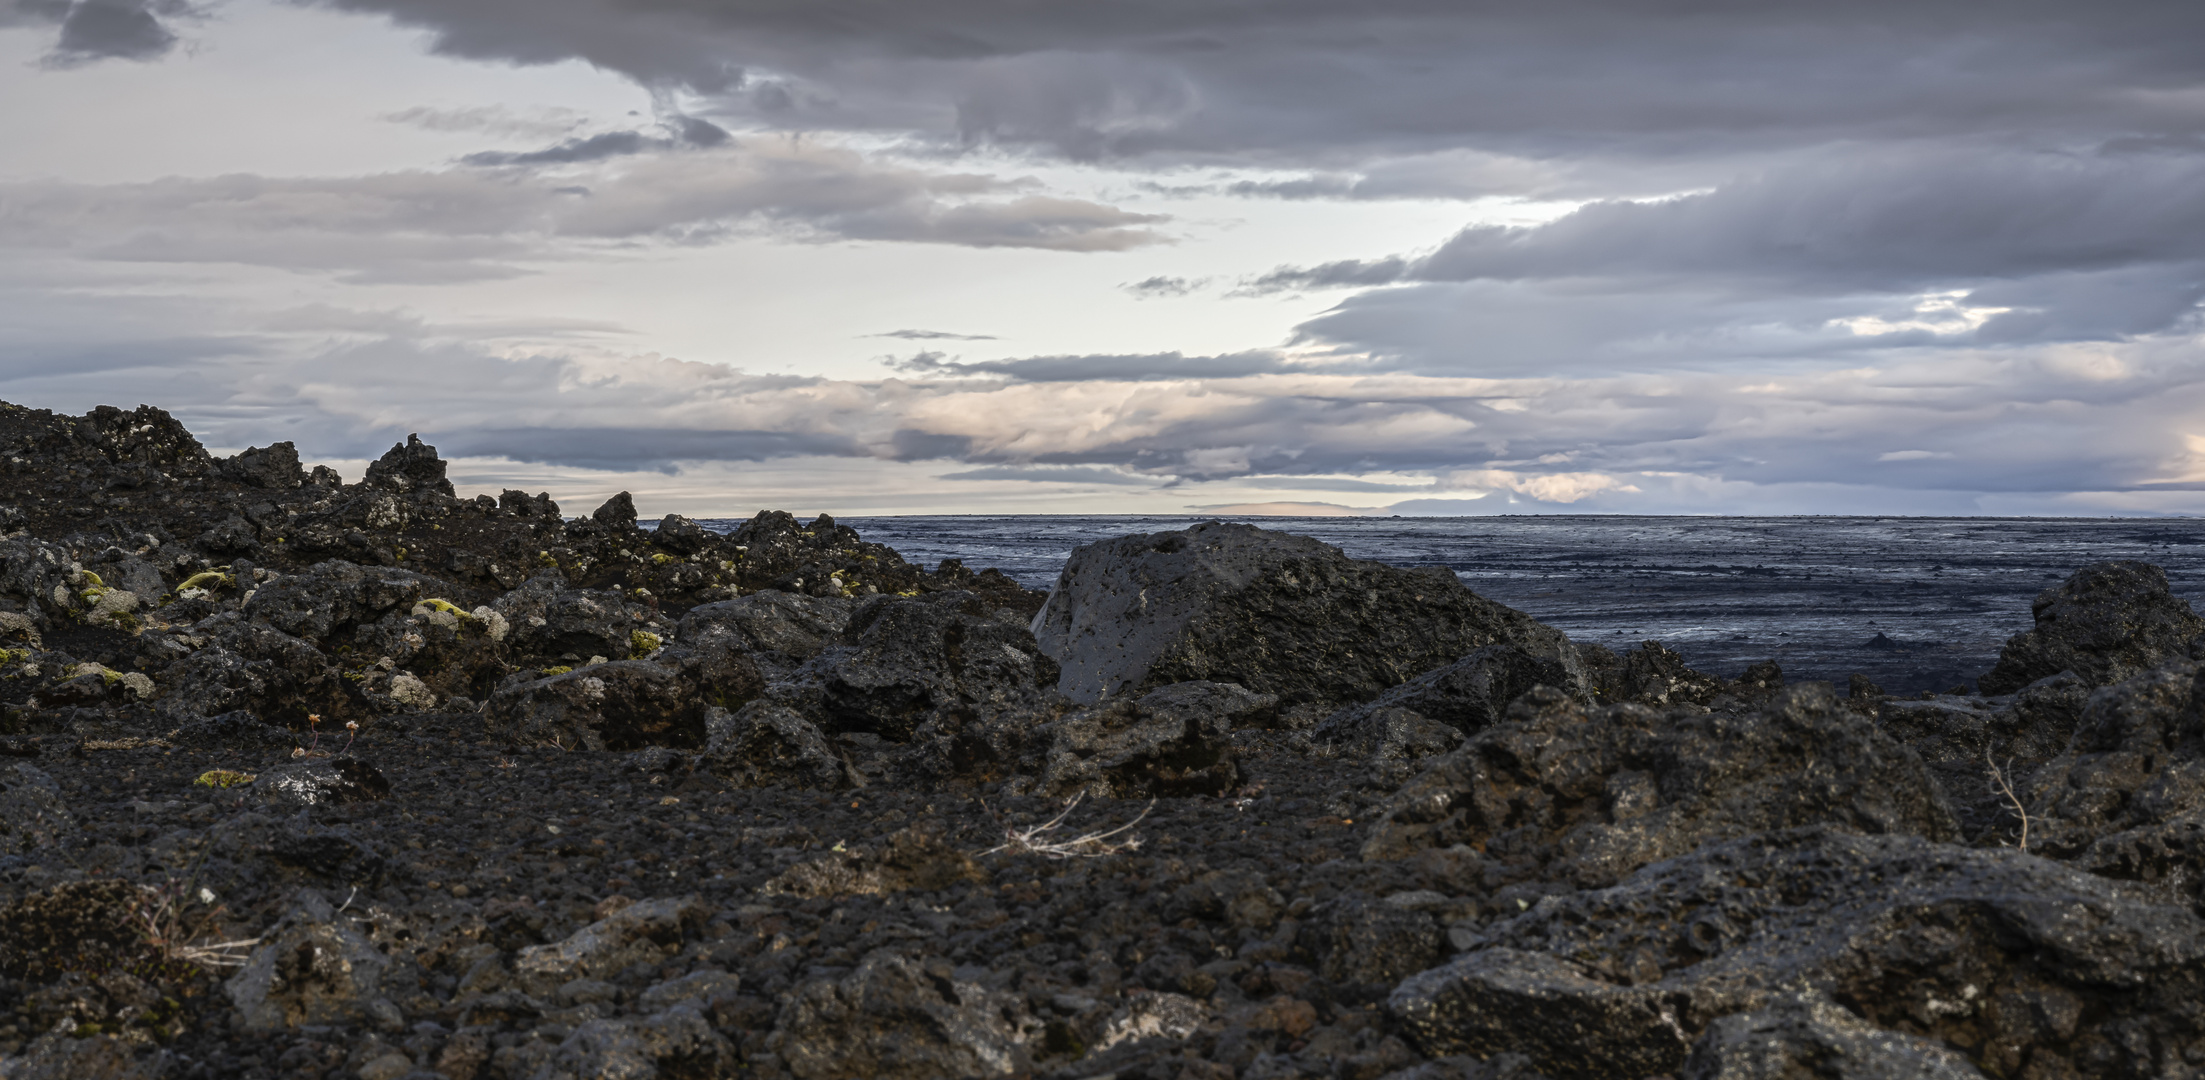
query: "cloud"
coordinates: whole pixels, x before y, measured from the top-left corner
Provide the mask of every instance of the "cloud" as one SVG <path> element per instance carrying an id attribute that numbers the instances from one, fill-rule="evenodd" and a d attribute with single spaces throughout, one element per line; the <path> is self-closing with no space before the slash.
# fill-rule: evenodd
<path id="1" fill-rule="evenodd" d="M 1189 295 L 1207 283 L 1209 278 L 1190 278 L 1158 275 L 1120 286 L 1124 290 L 1138 299 L 1176 298 Z"/>
<path id="2" fill-rule="evenodd" d="M 1193 379 L 1231 377 L 1296 369 L 1296 365 L 1277 353 L 1262 350 L 1239 354 L 1188 357 L 1176 352 L 1133 355 L 1072 355 L 976 361 L 953 360 L 938 352 L 923 351 L 907 358 L 887 360 L 889 366 L 899 371 L 927 375 L 966 376 L 999 376 L 1022 381 L 1045 382 L 1083 381 L 1092 379 L 1129 380 Z"/>
<path id="3" fill-rule="evenodd" d="M 59 39 L 46 64 L 64 68 L 106 59 L 151 60 L 167 54 L 179 40 L 156 16 L 190 15 L 188 4 L 168 0 L 76 0 L 61 17 Z M 54 10 L 62 5 L 23 5 L 33 13 Z"/>
<path id="4" fill-rule="evenodd" d="M 414 107 L 382 115 L 381 120 L 437 132 L 480 132 L 503 136 L 546 138 L 562 136 L 581 124 L 581 118 L 570 110 L 546 108 L 531 109 L 525 114 L 501 105 L 455 108 Z"/>
<path id="5" fill-rule="evenodd" d="M 1149 488 L 1157 486 L 1157 479 L 1112 469 L 1074 466 L 991 466 L 942 474 L 939 479 L 967 481 L 1016 481 L 1042 483 L 1125 486 Z"/>
<path id="6" fill-rule="evenodd" d="M 2195 133 L 2196 116 L 2166 90 L 2194 86 L 2205 59 L 2184 45 L 2205 36 L 2205 14 L 2188 5 L 2122 0 L 2087 7 L 2033 1 L 1991 17 L 1959 0 L 1802 5 L 1575 0 L 1506 10 L 1418 0 L 1357 5 L 1279 4 L 1254 8 L 1234 0 L 1135 0 L 1100 10 L 988 0 L 943 0 L 889 10 L 834 0 L 794 7 L 743 0 L 671 0 L 644 8 L 593 0 L 336 0 L 331 5 L 428 29 L 446 54 L 533 64 L 579 58 L 653 86 L 682 84 L 733 109 L 768 109 L 811 130 L 915 130 L 941 139 L 1021 144 L 1079 158 L 1323 160 L 1354 154 L 1450 151 L 1466 146 L 1533 160 L 1597 151 L 1659 161 L 1719 148 L 1794 147 L 1852 140 L 1929 139 L 1988 130 L 2117 131 L 2140 136 Z"/>
<path id="7" fill-rule="evenodd" d="M 469 154 L 460 159 L 463 164 L 488 167 L 572 164 L 598 161 L 640 153 L 649 148 L 666 144 L 647 140 L 641 133 L 633 131 L 617 131 L 583 138 L 566 140 L 557 145 L 533 152 L 506 152 L 486 151 Z"/>
<path id="8" fill-rule="evenodd" d="M 1346 517 L 1371 516 L 1384 512 L 1377 508 L 1347 506 L 1335 503 L 1275 501 L 1275 502 L 1191 505 L 1187 509 L 1223 517 Z"/>
<path id="9" fill-rule="evenodd" d="M 866 336 L 912 340 L 953 340 L 970 341 L 997 340 L 995 335 L 977 335 L 918 329 L 905 329 Z"/>
<path id="10" fill-rule="evenodd" d="M 609 243 L 706 243 L 741 232 L 770 232 L 796 240 L 852 239 L 1086 252 L 1123 250 L 1163 241 L 1150 227 L 1166 219 L 1079 200 L 1019 193 L 1027 184 L 976 173 L 943 173 L 887 162 L 811 140 L 756 138 L 689 153 L 591 162 L 578 149 L 576 161 L 595 170 L 541 180 L 526 170 L 409 171 L 328 179 L 237 175 L 104 185 L 43 181 L 0 183 L 0 248 L 45 249 L 97 260 L 158 263 L 231 262 L 337 275 L 351 281 L 453 282 L 518 276 L 531 260 L 576 257 Z"/>
<path id="11" fill-rule="evenodd" d="M 554 166 L 595 162 L 657 150 L 661 151 L 682 146 L 709 148 L 722 146 L 732 141 L 732 133 L 704 119 L 675 115 L 662 124 L 669 136 L 655 139 L 637 131 L 613 131 L 583 138 L 569 138 L 551 147 L 529 152 L 483 151 L 462 156 L 460 163 L 479 167 Z"/>

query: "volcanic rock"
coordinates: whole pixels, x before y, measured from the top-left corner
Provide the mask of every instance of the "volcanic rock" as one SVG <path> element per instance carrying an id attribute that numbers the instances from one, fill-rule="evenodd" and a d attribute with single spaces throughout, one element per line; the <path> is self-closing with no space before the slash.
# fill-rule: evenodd
<path id="1" fill-rule="evenodd" d="M 59 844 L 75 835 L 79 829 L 63 800 L 60 788 L 49 775 L 27 763 L 17 763 L 10 767 L 0 768 L 0 855 L 11 855 Z"/>
<path id="2" fill-rule="evenodd" d="M 369 486 L 387 488 L 402 492 L 421 490 L 437 492 L 447 496 L 454 496 L 454 488 L 446 477 L 447 465 L 438 456 L 434 447 L 424 443 L 415 435 L 409 435 L 405 443 L 397 446 L 369 465 L 363 483 Z"/>
<path id="3" fill-rule="evenodd" d="M 1035 624 L 1036 640 L 1064 668 L 1058 689 L 1079 703 L 1194 679 L 1236 683 L 1256 692 L 1278 694 L 1283 704 L 1358 702 L 1494 643 L 1512 644 L 1534 656 L 1550 658 L 1567 674 L 1564 690 L 1586 692 L 1582 663 L 1565 636 L 1523 614 L 1474 594 L 1443 568 L 1408 570 L 1357 560 L 1322 542 L 1242 525 L 1208 522 L 1185 530 L 1097 542 L 1075 549 Z"/>
<path id="4" fill-rule="evenodd" d="M 1016 613 L 990 607 L 976 593 L 947 592 L 914 598 L 880 597 L 863 602 L 852 615 L 843 636 L 854 648 L 834 661 L 825 678 L 823 703 L 828 729 L 838 732 L 867 732 L 895 742 L 909 741 L 925 724 L 1005 711 L 1035 701 L 1056 682 L 1056 664 L 1038 649 L 1030 632 Z"/>
<path id="5" fill-rule="evenodd" d="M 524 988 L 540 996 L 571 980 L 611 975 L 639 962 L 656 961 L 677 950 L 685 930 L 703 922 L 712 912 L 697 896 L 680 896 L 641 901 L 619 908 L 557 943 L 521 948 L 513 964 L 514 976 Z"/>
<path id="6" fill-rule="evenodd" d="M 723 1076 L 733 1064 L 734 1053 L 727 1040 L 717 1033 L 695 1007 L 682 1004 L 639 1019 L 592 1019 L 584 1022 L 562 1042 L 548 1062 L 535 1071 L 530 1080 L 598 1080 L 619 1077 L 690 1076 Z"/>
<path id="7" fill-rule="evenodd" d="M 684 645 L 701 648 L 717 646 L 741 650 L 771 670 L 784 675 L 840 639 L 858 602 L 854 600 L 763 590 L 747 596 L 693 607 L 681 620 L 677 639 Z"/>
<path id="8" fill-rule="evenodd" d="M 1479 648 L 1461 659 L 1386 690 L 1371 701 L 1341 709 L 1320 723 L 1313 736 L 1325 742 L 1339 742 L 1360 737 L 1360 731 L 1382 710 L 1403 709 L 1469 734 L 1501 720 L 1509 704 L 1538 685 L 1568 687 L 1573 673 L 1555 656 L 1539 656 L 1514 645 L 1498 644 Z"/>
<path id="9" fill-rule="evenodd" d="M 347 756 L 328 759 L 310 758 L 272 768 L 260 774 L 253 782 L 253 788 L 269 806 L 295 808 L 370 801 L 386 797 L 390 791 L 390 783 L 375 766 L 357 758 Z"/>
<path id="10" fill-rule="evenodd" d="M 707 711 L 705 722 L 708 740 L 701 758 L 711 772 L 741 786 L 781 785 L 832 790 L 853 786 L 861 782 L 815 724 L 804 715 L 775 701 L 754 701 L 732 713 L 716 707 Z"/>
<path id="11" fill-rule="evenodd" d="M 1758 1011 L 1728 1015 L 1713 1022 L 1680 1070 L 1684 1080 L 1782 1080 L 1804 1076 L 1826 1076 L 1842 1080 L 1900 1080 L 1980 1080 L 1984 1076 L 1964 1055 L 1937 1041 L 1879 1028 L 1838 1004 L 1819 995 L 1798 995 Z"/>
<path id="12" fill-rule="evenodd" d="M 1197 681 L 1157 688 L 1135 700 L 1119 700 L 1072 712 L 1046 728 L 1039 772 L 1029 783 L 1032 793 L 1061 798 L 1081 794 L 1107 798 L 1225 793 L 1237 785 L 1240 775 L 1231 736 L 1235 727 L 1252 726 L 1276 709 L 1276 696 L 1255 694 L 1238 685 Z"/>
<path id="13" fill-rule="evenodd" d="M 1905 1030 L 1964 1049 L 1998 1075 L 2148 1075 L 2205 1039 L 2205 1013 L 2156 1003 L 2199 1000 L 2205 984 L 2205 921 L 2181 908 L 2154 903 L 2137 890 L 2011 850 L 1967 850 L 1909 837 L 1863 837 L 1818 828 L 1773 833 L 1725 844 L 1643 869 L 1613 888 L 1553 898 L 1488 928 L 1479 948 L 1400 983 L 1388 1003 L 1420 1047 L 1431 1053 L 1520 1053 L 1556 1077 L 1641 1076 L 1676 1072 L 1718 1019 L 1763 1009 L 1801 991 L 1841 1003 L 1871 1026 Z M 1717 1035 L 1703 1062 L 1740 1038 L 1733 1030 Z"/>
<path id="14" fill-rule="evenodd" d="M 1651 862 L 1680 855 L 1704 844 L 1781 828 L 1821 823 L 1868 834 L 1907 834 L 1948 841 L 1958 834 L 1950 811 L 1916 755 L 1840 704 L 1826 684 L 1810 684 L 1784 691 L 1769 707 L 1744 713 L 1660 712 L 1635 704 L 1587 709 L 1552 689 L 1534 692 L 1512 709 L 1511 721 L 1473 735 L 1460 749 L 1428 760 L 1425 769 L 1393 796 L 1363 849 L 1365 859 L 1399 859 L 1430 849 L 1464 845 L 1478 851 L 1495 876 L 1570 881 L 1586 887 L 1609 884 Z"/>
<path id="15" fill-rule="evenodd" d="M 255 949 L 246 963 L 225 985 L 242 1023 L 250 1030 L 271 1031 L 308 1025 L 370 1021 L 392 1029 L 403 1023 L 397 1008 L 381 995 L 390 960 L 348 920 L 338 915 L 328 900 L 317 891 L 302 888 L 294 898 L 290 910 Z"/>
<path id="16" fill-rule="evenodd" d="M 781 1010 L 773 1044 L 790 1071 L 803 1080 L 828 1080 L 856 1076 L 943 1080 L 1011 1075 L 1026 1065 L 1027 1017 L 1018 998 L 970 982 L 939 961 L 928 963 L 887 952 L 875 952 L 845 977 L 812 979 L 794 989 Z"/>
<path id="17" fill-rule="evenodd" d="M 2205 620 L 2194 613 L 2187 602 L 2172 596 L 2164 570 L 2136 560 L 2093 563 L 2038 595 L 2031 605 L 2036 627 L 2008 640 L 1994 669 L 1977 680 L 1984 694 L 2005 694 L 2062 671 L 2074 671 L 2093 687 L 2118 682 L 2167 662 L 2189 657 L 2189 645 L 2205 632 Z"/>

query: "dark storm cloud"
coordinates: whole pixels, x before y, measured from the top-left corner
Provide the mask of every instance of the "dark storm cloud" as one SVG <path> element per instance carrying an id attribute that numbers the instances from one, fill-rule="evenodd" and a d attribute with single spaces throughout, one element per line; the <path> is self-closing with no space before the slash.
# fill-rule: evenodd
<path id="1" fill-rule="evenodd" d="M 1540 226 L 1465 228 L 1430 253 L 1282 268 L 1247 282 L 1243 294 L 1331 288 L 1363 289 L 1302 327 L 1303 341 L 1384 354 L 1408 369 L 1489 374 L 1644 369 L 1713 363 L 1769 363 L 1922 346 L 1965 348 L 2126 339 L 2194 327 L 2205 288 L 2205 154 L 2129 155 L 1990 147 L 1911 145 L 1814 153 L 1701 193 L 1659 200 L 1595 202 Z"/>
<path id="2" fill-rule="evenodd" d="M 139 0 L 82 0 L 68 7 L 62 19 L 59 38 L 48 63 L 64 67 L 104 59 L 150 60 L 164 55 L 177 43 L 177 37 L 155 15 L 188 14 L 189 8 L 180 3 Z M 57 5 L 38 5 L 29 9 L 35 12 L 51 11 Z"/>
<path id="3" fill-rule="evenodd" d="M 380 12 L 432 31 L 443 52 L 532 64 L 579 57 L 653 85 L 682 84 L 710 93 L 743 90 L 749 67 L 775 71 L 775 106 L 809 126 L 906 130 L 1049 146 L 1075 156 L 1335 153 L 1346 147 L 1451 148 L 1469 139 L 1537 157 L 1586 152 L 1606 140 L 1648 156 L 1693 153 L 1721 144 L 1798 146 L 1844 138 L 1920 137 L 1989 130 L 2121 130 L 2138 136 L 2197 134 L 2201 119 L 2179 95 L 2205 67 L 2205 8 L 2146 0 L 2081 5 L 2033 0 L 1986 8 L 1957 0 L 1800 3 L 1574 0 L 1534 5 L 1413 0 L 1344 5 L 1316 0 L 1133 0 L 1105 5 L 963 0 L 885 6 L 838 0 L 793 6 L 761 0 L 670 0 L 643 8 L 595 0 L 332 0 L 347 10 Z M 740 109 L 754 94 L 729 92 L 724 104 Z"/>
<path id="4" fill-rule="evenodd" d="M 1190 357 L 1174 352 L 1156 354 L 1052 356 L 966 362 L 935 352 L 920 352 L 908 358 L 887 360 L 891 368 L 912 374 L 959 376 L 999 376 L 1027 382 L 1070 382 L 1096 379 L 1141 380 L 1227 378 L 1291 370 L 1295 368 L 1273 352 L 1255 351 L 1246 353 Z"/>

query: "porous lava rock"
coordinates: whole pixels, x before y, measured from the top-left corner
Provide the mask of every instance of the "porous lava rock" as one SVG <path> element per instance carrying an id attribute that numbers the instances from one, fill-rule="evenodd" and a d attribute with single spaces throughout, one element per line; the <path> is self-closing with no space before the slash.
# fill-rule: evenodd
<path id="1" fill-rule="evenodd" d="M 2205 712 L 2201 712 L 2198 682 L 2205 664 L 2184 660 L 2093 692 L 2067 749 L 2020 783 L 2017 797 L 2002 808 L 2008 812 L 1998 839 L 2020 844 L 2021 813 L 2029 814 L 2029 850 L 2066 860 L 2105 876 L 2144 883 L 2165 891 L 2169 899 L 2205 908 Z"/>
<path id="2" fill-rule="evenodd" d="M 2197 1000 L 2205 988 L 2205 923 L 2184 909 L 2153 902 L 2140 891 L 2013 850 L 1970 850 L 1902 836 L 1859 836 L 1819 828 L 1766 833 L 1646 867 L 1615 887 L 1546 898 L 1529 911 L 1489 926 L 1479 947 L 1400 983 L 1387 1005 L 1429 1053 L 1519 1053 L 1556 1077 L 1643 1076 L 1677 1072 L 1718 1019 L 1762 1010 L 1802 990 L 1837 1002 L 1867 1023 L 1957 1047 L 1998 1075 L 2149 1076 L 2205 1044 L 2205 1010 L 2158 1003 Z"/>
<path id="3" fill-rule="evenodd" d="M 1455 751 L 1427 760 L 1425 769 L 1392 797 L 1362 850 L 1366 859 L 1399 859 L 1430 849 L 1464 846 L 1477 852 L 1496 879 L 1546 879 L 1593 887 L 1610 884 L 1642 866 L 1714 842 L 1776 829 L 1823 823 L 1868 834 L 1904 834 L 1949 841 L 1958 835 L 1952 814 L 1917 756 L 1839 702 L 1823 683 L 1788 689 L 1766 708 L 1737 713 L 1663 712 L 1634 704 L 1587 709 L 1555 690 L 1540 690 L 1519 701 L 1509 722 L 1480 731 Z"/>
<path id="4" fill-rule="evenodd" d="M 905 1077 L 920 1080 L 1007 1076 L 1026 1068 L 1027 1017 L 1017 998 L 961 978 L 949 965 L 878 951 L 864 958 L 849 975 L 809 980 L 792 991 L 777 1020 L 776 1049 L 799 1080 L 831 1080 L 855 1076 Z"/>
<path id="5" fill-rule="evenodd" d="M 291 909 L 266 936 L 224 988 L 246 1029 L 265 1032 L 310 1025 L 368 1021 L 393 1028 L 402 1021 L 396 1006 L 383 996 L 383 979 L 392 961 L 350 921 L 338 915 L 334 905 L 316 890 L 303 889 L 293 898 Z"/>
<path id="6" fill-rule="evenodd" d="M 1557 655 L 1537 655 L 1514 645 L 1498 644 L 1481 647 L 1463 658 L 1384 691 L 1371 701 L 1349 706 L 1325 718 L 1316 728 L 1315 737 L 1330 743 L 1365 738 L 1361 730 L 1385 709 L 1404 709 L 1467 734 L 1500 721 L 1510 703 L 1537 686 L 1569 687 L 1573 674 Z"/>
<path id="7" fill-rule="evenodd" d="M 1678 1075 L 1687 1080 L 1788 1080 L 1793 1077 L 1816 1076 L 1845 1080 L 1982 1080 L 1984 1074 L 1962 1053 L 1939 1041 L 1877 1027 L 1822 995 L 1803 994 L 1787 997 L 1764 1009 L 1722 1017 L 1709 1026 L 1707 1034 L 1697 1042 Z"/>
<path id="8" fill-rule="evenodd" d="M 1014 786 L 1052 797 L 1083 795 L 1105 798 L 1223 794 L 1236 786 L 1240 775 L 1231 735 L 1236 728 L 1258 726 L 1278 707 L 1275 695 L 1256 694 L 1236 684 L 1195 681 L 1158 688 L 1136 699 L 1120 700 L 1076 710 L 1044 728 L 1035 743 L 1041 749 L 1039 766 L 1029 780 L 1023 776 Z"/>
<path id="9" fill-rule="evenodd" d="M 1238 524 L 1207 522 L 1188 529 L 1101 541 L 1075 549 L 1034 625 L 1038 643 L 1064 667 L 1058 689 L 1081 704 L 1186 680 L 1232 682 L 1292 705 L 1356 703 L 1494 643 L 1512 644 L 1535 656 L 1551 658 L 1567 673 L 1564 690 L 1586 691 L 1581 661 L 1565 636 L 1519 612 L 1474 594 L 1445 568 L 1404 569 L 1347 558 L 1339 549 L 1310 539 Z"/>
<path id="10" fill-rule="evenodd" d="M 77 824 L 64 801 L 59 787 L 49 775 L 27 762 L 0 767 L 0 854 L 11 855 L 59 843 L 77 833 Z"/>
<path id="11" fill-rule="evenodd" d="M 2140 561 L 2107 561 L 2085 566 L 2058 585 L 2042 591 L 2031 604 L 2034 627 L 2007 640 L 1996 666 L 1977 681 L 1984 694 L 2006 694 L 2063 671 L 2073 671 L 2092 687 L 2118 682 L 2172 660 L 2188 658 L 2190 644 L 2205 632 L 2205 619 L 2195 615 L 2187 602 L 2172 596 L 2164 570 Z"/>
<path id="12" fill-rule="evenodd" d="M 1450 573 L 1359 564 L 1318 543 L 1225 524 L 1098 544 L 1033 636 L 1044 596 L 952 558 L 927 571 L 833 519 L 764 511 L 728 532 L 674 514 L 639 525 L 632 495 L 570 520 L 546 493 L 454 496 L 433 445 L 409 438 L 354 484 L 281 443 L 216 460 L 160 409 L 97 409 L 80 417 L 0 405 L 0 1074 L 500 1080 L 595 1076 L 968 1076 L 1555 1080 L 1567 1076 L 2184 1076 L 2198 1066 L 2205 734 L 2184 616 L 2143 571 L 2068 586 L 2014 656 L 2050 658 L 2011 694 L 1895 697 L 1859 678 L 1844 701 L 1765 662 L 1722 680 L 1657 642 L 1618 655 L 1471 596 Z"/>
<path id="13" fill-rule="evenodd" d="M 828 727 L 835 732 L 865 732 L 896 742 L 910 741 L 923 726 L 1016 708 L 1048 692 L 1056 680 L 1056 664 L 1038 648 L 1030 631 L 1016 612 L 990 606 L 979 594 L 956 591 L 917 597 L 879 597 L 866 601 L 853 612 L 842 634 L 850 651 L 837 657 L 826 675 L 822 703 Z"/>

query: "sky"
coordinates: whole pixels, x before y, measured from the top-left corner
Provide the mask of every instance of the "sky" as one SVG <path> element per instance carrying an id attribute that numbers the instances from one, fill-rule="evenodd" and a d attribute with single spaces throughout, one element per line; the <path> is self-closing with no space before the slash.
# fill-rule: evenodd
<path id="1" fill-rule="evenodd" d="M 547 489 L 574 513 L 628 489 L 646 514 L 1197 513 L 2192 514 L 2205 500 L 2205 5 L 2172 2 L 1627 0 L 1111 0 L 0 0 L 0 399 L 58 410 L 159 404 L 223 453 L 285 439 L 350 477 L 409 432 L 439 446 L 462 493 Z"/>

